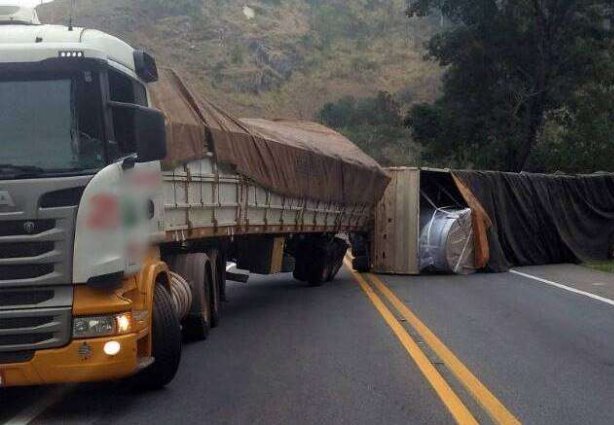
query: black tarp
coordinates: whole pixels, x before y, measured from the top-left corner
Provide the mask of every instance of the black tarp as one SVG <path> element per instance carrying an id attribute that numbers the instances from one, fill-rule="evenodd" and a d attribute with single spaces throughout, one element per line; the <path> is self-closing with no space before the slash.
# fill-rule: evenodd
<path id="1" fill-rule="evenodd" d="M 455 171 L 452 173 L 467 186 L 479 201 L 492 222 L 488 235 L 490 255 L 487 268 L 493 271 L 505 271 L 514 266 L 533 265 L 608 259 L 614 247 L 614 174 L 599 174 L 578 176 L 472 171 Z"/>

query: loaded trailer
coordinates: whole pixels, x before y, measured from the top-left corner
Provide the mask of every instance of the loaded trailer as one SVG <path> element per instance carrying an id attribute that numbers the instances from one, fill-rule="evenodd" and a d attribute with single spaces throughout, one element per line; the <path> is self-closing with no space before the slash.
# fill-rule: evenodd
<path id="1" fill-rule="evenodd" d="M 140 385 L 159 388 L 172 380 L 179 365 L 182 338 L 203 339 L 219 323 L 229 261 L 256 274 L 293 272 L 295 279 L 317 286 L 335 278 L 348 245 L 340 234 L 358 238 L 369 229 L 371 209 L 382 195 L 389 180 L 379 165 L 341 135 L 317 124 L 292 121 L 238 120 L 195 94 L 175 71 L 157 68 L 154 58 L 114 37 L 96 30 L 40 24 L 33 9 L 0 5 L 0 387 L 108 380 L 131 377 Z"/>

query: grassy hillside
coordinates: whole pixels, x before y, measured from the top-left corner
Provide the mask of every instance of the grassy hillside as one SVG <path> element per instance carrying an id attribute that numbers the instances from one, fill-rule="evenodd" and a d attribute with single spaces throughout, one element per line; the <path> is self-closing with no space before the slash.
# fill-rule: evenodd
<path id="1" fill-rule="evenodd" d="M 182 71 L 199 91 L 239 116 L 282 117 L 314 119 L 325 104 L 347 96 L 359 98 L 376 96 L 379 91 L 390 92 L 404 107 L 414 102 L 429 101 L 436 97 L 442 72 L 436 65 L 424 60 L 423 42 L 431 35 L 433 27 L 427 20 L 408 20 L 404 14 L 405 0 L 221 0 L 79 0 L 75 19 L 78 25 L 97 28 L 119 36 L 134 45 L 143 47 L 155 54 L 161 64 L 170 65 Z M 44 22 L 65 23 L 68 17 L 66 0 L 57 0 L 38 9 Z"/>
<path id="2" fill-rule="evenodd" d="M 279 115 L 312 118 L 324 103 L 349 95 L 357 97 L 371 96 L 382 90 L 394 93 L 399 92 L 413 100 L 430 100 L 436 93 L 440 75 L 436 66 L 421 59 L 424 53 L 419 46 L 429 36 L 430 26 L 424 21 L 410 22 L 403 14 L 405 1 L 357 0 L 346 1 L 324 0 L 264 0 L 247 3 L 235 0 L 207 0 L 200 5 L 188 0 L 82 0 L 77 2 L 76 23 L 105 30 L 153 52 L 160 62 L 186 71 L 202 92 L 223 100 L 226 106 L 242 114 L 274 116 Z M 40 7 L 40 14 L 45 22 L 66 23 L 66 1 L 58 1 Z M 243 13 L 246 4 L 254 16 L 251 20 Z"/>

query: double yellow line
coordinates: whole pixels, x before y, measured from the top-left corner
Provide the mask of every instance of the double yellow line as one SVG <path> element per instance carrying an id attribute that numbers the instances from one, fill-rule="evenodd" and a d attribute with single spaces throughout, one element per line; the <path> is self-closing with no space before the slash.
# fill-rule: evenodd
<path id="1" fill-rule="evenodd" d="M 407 331 L 399 322 L 375 290 L 377 289 L 417 333 L 479 404 L 496 424 L 520 424 L 520 422 L 477 378 L 409 308 L 375 275 L 371 274 L 365 275 L 372 285 L 360 274 L 353 270 L 351 263 L 347 257 L 344 263 L 357 282 L 383 318 L 392 330 L 424 376 L 447 408 L 457 423 L 465 425 L 478 424 L 477 420 L 439 372 Z"/>

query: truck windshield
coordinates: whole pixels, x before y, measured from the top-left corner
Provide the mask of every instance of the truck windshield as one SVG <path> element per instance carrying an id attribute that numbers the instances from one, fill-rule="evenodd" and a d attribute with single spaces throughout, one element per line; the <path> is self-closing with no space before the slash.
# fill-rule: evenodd
<path id="1" fill-rule="evenodd" d="M 93 77 L 90 73 L 87 77 L 45 78 L 30 80 L 0 80 L 0 178 L 60 174 L 80 173 L 100 168 L 105 165 L 104 145 L 100 134 L 101 124 L 98 112 L 100 104 L 96 100 Z"/>

